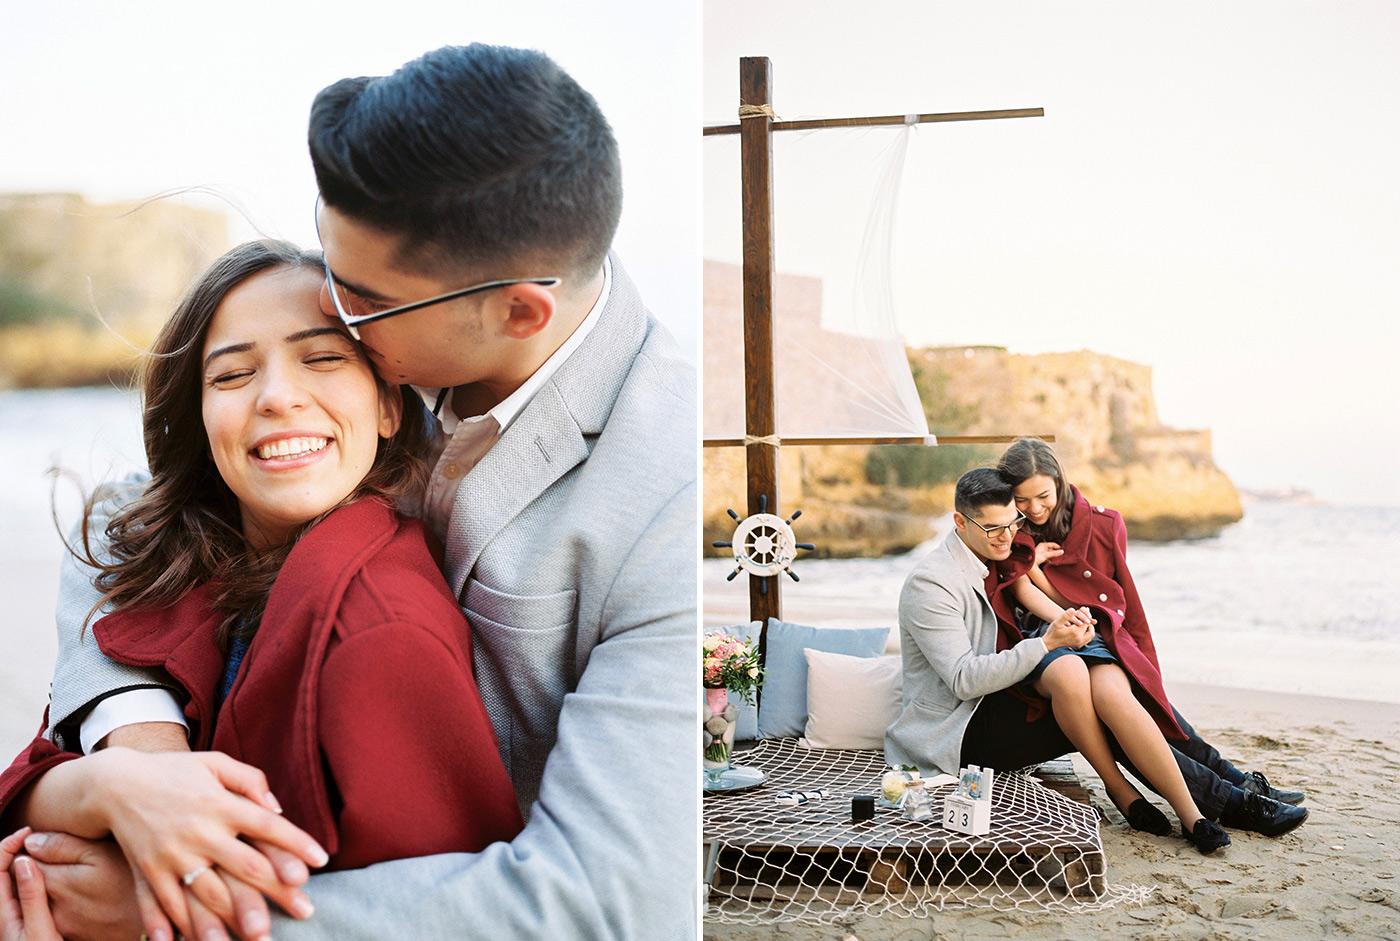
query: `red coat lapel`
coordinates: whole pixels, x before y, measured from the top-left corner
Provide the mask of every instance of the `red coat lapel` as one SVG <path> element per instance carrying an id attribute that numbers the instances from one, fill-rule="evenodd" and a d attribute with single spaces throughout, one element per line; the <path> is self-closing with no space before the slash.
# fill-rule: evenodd
<path id="1" fill-rule="evenodd" d="M 215 630 L 221 617 L 211 606 L 212 586 L 206 585 L 189 592 L 174 605 L 164 609 L 131 609 L 113 613 L 99 620 L 92 628 L 100 650 L 113 659 L 130 665 L 162 667 L 190 696 L 183 709 L 192 724 L 191 746 L 197 750 L 207 749 L 214 734 L 209 720 L 213 707 L 213 696 L 224 670 L 224 659 L 215 642 Z"/>
<path id="2" fill-rule="evenodd" d="M 393 511 L 379 501 L 367 499 L 336 511 L 307 533 L 292 550 L 282 568 L 269 599 L 261 625 L 222 712 L 213 746 L 263 770 L 288 815 L 320 842 L 332 856 L 338 851 L 339 840 L 318 743 L 320 668 L 333 635 L 344 591 L 367 559 L 373 557 L 398 531 Z"/>

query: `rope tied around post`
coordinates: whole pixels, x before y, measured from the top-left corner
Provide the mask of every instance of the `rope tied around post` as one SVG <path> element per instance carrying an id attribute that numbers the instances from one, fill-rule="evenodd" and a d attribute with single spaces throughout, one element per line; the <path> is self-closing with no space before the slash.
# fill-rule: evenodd
<path id="1" fill-rule="evenodd" d="M 765 116 L 775 121 L 781 120 L 770 104 L 758 105 L 740 104 L 738 112 L 740 120 L 748 118 Z"/>

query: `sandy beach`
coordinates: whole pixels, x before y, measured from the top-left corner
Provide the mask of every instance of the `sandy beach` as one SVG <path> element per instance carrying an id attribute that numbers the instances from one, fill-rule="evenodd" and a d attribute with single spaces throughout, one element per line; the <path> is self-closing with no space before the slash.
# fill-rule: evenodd
<path id="1" fill-rule="evenodd" d="M 1146 902 L 1086 913 L 949 909 L 929 919 L 866 918 L 835 926 L 791 924 L 757 927 L 705 924 L 705 941 L 842 941 L 848 934 L 861 941 L 904 941 L 963 938 L 1016 938 L 1031 941 L 1082 941 L 1095 938 L 1130 938 L 1148 941 L 1294 941 L 1298 939 L 1400 939 L 1400 704 L 1244 690 L 1194 684 L 1167 684 L 1170 697 L 1201 734 L 1245 770 L 1261 769 L 1275 784 L 1306 790 L 1310 817 L 1299 829 L 1275 839 L 1233 830 L 1231 847 L 1205 858 L 1181 838 L 1151 836 L 1131 830 L 1078 756 L 1075 763 L 1105 821 L 1101 826 L 1110 883 L 1154 887 Z M 1164 800 L 1153 801 L 1170 815 Z"/>

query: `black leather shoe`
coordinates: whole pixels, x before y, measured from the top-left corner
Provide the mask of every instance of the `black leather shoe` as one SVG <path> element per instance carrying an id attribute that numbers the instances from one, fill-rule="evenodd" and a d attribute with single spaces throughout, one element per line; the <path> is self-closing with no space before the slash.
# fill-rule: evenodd
<path id="1" fill-rule="evenodd" d="M 1183 836 L 1190 842 L 1197 847 L 1202 854 L 1209 854 L 1229 845 L 1231 840 L 1221 827 L 1206 818 L 1201 818 L 1189 832 L 1183 827 Z"/>
<path id="2" fill-rule="evenodd" d="M 1233 812 L 1220 815 L 1220 823 L 1227 827 L 1253 831 L 1268 836 L 1277 836 L 1287 832 L 1302 824 L 1308 816 L 1308 810 L 1303 807 L 1295 807 L 1261 795 L 1246 792 L 1240 807 Z"/>
<path id="3" fill-rule="evenodd" d="M 1263 773 L 1259 771 L 1251 771 L 1246 774 L 1246 780 L 1239 785 L 1240 789 L 1267 797 L 1285 804 L 1296 805 L 1301 804 L 1305 798 L 1305 793 L 1300 791 L 1285 791 L 1273 787 Z"/>
<path id="4" fill-rule="evenodd" d="M 1145 798 L 1140 797 L 1131 804 L 1125 815 L 1127 821 L 1133 829 L 1161 836 L 1170 835 L 1173 829 L 1167 817 L 1161 811 Z"/>

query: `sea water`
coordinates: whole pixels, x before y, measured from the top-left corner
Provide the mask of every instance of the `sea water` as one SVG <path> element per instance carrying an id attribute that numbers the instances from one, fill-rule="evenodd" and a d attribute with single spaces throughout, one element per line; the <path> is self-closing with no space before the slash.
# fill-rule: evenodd
<path id="1" fill-rule="evenodd" d="M 1158 543 L 1129 540 L 1128 562 L 1152 626 L 1171 624 L 1177 630 L 1242 630 L 1259 628 L 1281 633 L 1400 642 L 1400 507 L 1346 507 L 1283 503 L 1259 503 L 1246 506 L 1244 519 L 1212 538 Z M 783 579 L 783 606 L 825 614 L 844 623 L 894 623 L 901 584 L 922 555 L 940 543 L 952 523 L 949 515 L 939 522 L 939 536 L 909 553 L 873 559 L 829 560 L 799 558 L 793 566 L 801 582 Z M 740 577 L 729 585 L 723 580 L 736 566 L 727 560 L 706 559 L 704 565 L 707 606 L 706 622 L 717 625 L 716 616 L 742 615 L 748 585 Z"/>
<path id="2" fill-rule="evenodd" d="M 63 551 L 58 526 L 67 531 L 79 517 L 82 497 L 97 482 L 114 479 L 144 466 L 138 397 L 134 392 L 109 388 L 80 389 L 0 391 L 0 535 L 0 561 L 43 558 L 57 562 Z"/>
<path id="3" fill-rule="evenodd" d="M 1244 519 L 1208 539 L 1154 543 L 1129 540 L 1128 559 L 1155 641 L 1166 681 L 1365 699 L 1400 703 L 1400 508 L 1259 503 L 1246 505 Z M 898 597 L 905 578 L 923 555 L 937 546 L 952 527 L 951 513 L 937 522 L 938 536 L 908 554 L 872 559 L 828 560 L 799 558 L 792 567 L 800 582 L 781 576 L 783 619 L 820 627 L 898 626 Z M 712 629 L 748 621 L 748 577 L 725 580 L 735 567 L 733 561 L 706 558 L 702 566 L 705 628 Z"/>

